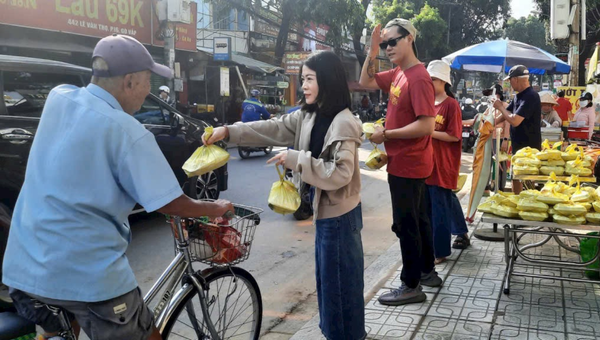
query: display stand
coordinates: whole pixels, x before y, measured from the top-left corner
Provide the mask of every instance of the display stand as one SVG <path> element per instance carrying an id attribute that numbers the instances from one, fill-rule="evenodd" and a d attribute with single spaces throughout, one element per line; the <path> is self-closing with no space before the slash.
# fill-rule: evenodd
<path id="1" fill-rule="evenodd" d="M 549 279 L 554 280 L 600 284 L 600 282 L 571 276 L 574 272 L 589 271 L 596 271 L 600 273 L 600 269 L 591 269 L 586 267 L 600 259 L 600 241 L 594 257 L 588 262 L 574 261 L 551 255 L 525 253 L 526 250 L 542 246 L 553 238 L 559 247 L 571 253 L 580 254 L 579 248 L 571 247 L 558 237 L 564 236 L 578 239 L 582 237 L 600 239 L 600 235 L 584 235 L 571 232 L 572 231 L 600 231 L 600 226 L 594 225 L 564 225 L 551 222 L 538 222 L 504 218 L 488 213 L 484 213 L 480 220 L 485 223 L 500 224 L 504 226 L 504 233 L 506 272 L 504 287 L 504 294 L 510 294 L 511 278 L 515 276 Z M 561 276 L 543 275 L 541 268 L 549 268 L 560 269 Z M 526 243 L 523 237 L 529 234 L 545 235 L 542 240 Z M 523 268 L 523 271 L 514 270 Z M 536 267 L 533 271 L 531 267 Z"/>

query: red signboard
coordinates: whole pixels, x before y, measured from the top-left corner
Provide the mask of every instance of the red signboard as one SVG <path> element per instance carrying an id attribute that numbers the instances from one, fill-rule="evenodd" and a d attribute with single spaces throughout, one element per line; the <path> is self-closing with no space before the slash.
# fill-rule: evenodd
<path id="1" fill-rule="evenodd" d="M 313 21 L 305 25 L 304 29 L 305 35 L 316 38 L 315 39 L 300 38 L 299 51 L 308 51 L 327 50 L 331 50 L 331 47 L 326 45 L 322 44 L 326 39 L 327 32 L 329 31 L 329 26 L 322 24 L 316 25 Z"/>
<path id="2" fill-rule="evenodd" d="M 28 27 L 96 37 L 104 37 L 113 33 L 126 34 L 134 37 L 144 44 L 160 45 L 161 43 L 153 38 L 155 31 L 159 28 L 157 16 L 153 12 L 152 0 L 0 0 L 0 23 L 4 24 Z M 193 16 L 190 25 L 178 25 L 176 49 L 196 50 L 196 6 L 194 2 L 191 12 Z"/>

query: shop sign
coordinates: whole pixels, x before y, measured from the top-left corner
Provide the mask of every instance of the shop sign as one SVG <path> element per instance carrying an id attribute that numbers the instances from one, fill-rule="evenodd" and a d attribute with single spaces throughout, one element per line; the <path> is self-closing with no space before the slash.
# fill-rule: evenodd
<path id="1" fill-rule="evenodd" d="M 329 30 L 329 26 L 322 24 L 317 25 L 313 22 L 308 23 L 304 29 L 305 35 L 306 35 L 315 39 L 300 38 L 299 50 L 304 51 L 330 50 L 331 50 L 331 47 L 323 44 L 322 42 L 326 41 L 326 36 Z"/>
<path id="2" fill-rule="evenodd" d="M 12 25 L 74 34 L 101 38 L 115 33 L 129 35 L 148 45 L 162 46 L 163 42 L 154 38 L 160 35 L 165 25 L 159 24 L 159 19 L 154 10 L 157 3 L 163 0 L 20 0 L 0 0 L 0 24 Z M 176 49 L 196 51 L 196 3 L 190 3 L 190 24 L 177 24 L 176 29 Z"/>
<path id="3" fill-rule="evenodd" d="M 311 53 L 309 52 L 286 52 L 285 55 L 285 74 L 293 74 L 298 75 L 300 71 L 301 66 Z"/>
<path id="4" fill-rule="evenodd" d="M 582 94 L 586 91 L 586 87 L 570 87 L 565 86 L 561 87 L 558 87 L 557 91 L 564 91 L 565 93 L 565 98 L 569 99 L 572 105 L 572 113 L 576 112 L 579 108 L 580 107 L 579 103 L 579 99 Z"/>
<path id="5" fill-rule="evenodd" d="M 230 96 L 230 92 L 229 73 L 229 68 L 227 67 L 220 67 L 220 95 L 223 96 Z"/>
<path id="6" fill-rule="evenodd" d="M 213 40 L 213 44 L 214 60 L 219 61 L 227 61 L 231 59 L 231 38 L 227 37 L 214 37 Z"/>
<path id="7" fill-rule="evenodd" d="M 254 32 L 263 35 L 273 38 L 277 38 L 279 34 L 280 28 L 276 26 L 270 24 L 259 19 L 256 19 L 255 25 Z M 295 33 L 288 33 L 288 43 L 298 43 L 298 35 Z M 296 30 L 295 26 L 290 28 L 293 30 Z"/>
<path id="8" fill-rule="evenodd" d="M 277 87 L 281 89 L 285 89 L 289 88 L 289 83 L 287 82 L 277 82 Z"/>

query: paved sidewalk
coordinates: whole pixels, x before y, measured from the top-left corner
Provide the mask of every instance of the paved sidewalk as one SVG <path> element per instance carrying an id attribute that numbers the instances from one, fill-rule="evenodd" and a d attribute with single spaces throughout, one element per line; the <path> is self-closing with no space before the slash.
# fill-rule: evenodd
<path id="1" fill-rule="evenodd" d="M 423 303 L 397 307 L 383 306 L 377 302 L 377 297 L 400 284 L 400 266 L 366 305 L 366 323 L 369 339 L 428 339 L 432 340 L 461 339 L 535 339 L 576 340 L 600 339 L 600 285 L 585 283 L 562 282 L 558 280 L 512 277 L 510 296 L 502 293 L 502 286 L 505 273 L 504 244 L 472 239 L 472 245 L 466 250 L 454 250 L 447 262 L 437 266 L 437 270 L 445 282 L 441 288 L 423 287 L 429 298 Z M 531 253 L 557 256 L 576 259 L 577 255 L 559 249 L 553 240 L 543 246 L 531 249 Z M 317 339 L 319 333 L 315 323 L 308 323 L 293 339 Z M 556 276 L 560 274 L 560 269 L 540 269 L 545 275 Z M 475 228 L 492 227 L 481 223 L 476 223 L 469 227 L 471 233 Z"/>

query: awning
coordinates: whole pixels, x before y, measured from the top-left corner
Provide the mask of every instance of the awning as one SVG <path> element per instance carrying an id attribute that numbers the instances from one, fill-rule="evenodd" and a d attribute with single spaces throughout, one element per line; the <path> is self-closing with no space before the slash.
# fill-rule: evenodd
<path id="1" fill-rule="evenodd" d="M 232 53 L 230 62 L 243 66 L 251 70 L 261 73 L 272 73 L 278 71 L 284 71 L 284 69 L 261 61 L 259 61 L 249 57 L 234 53 Z M 214 50 L 207 48 L 203 48 L 199 47 L 198 50 L 212 55 Z"/>

